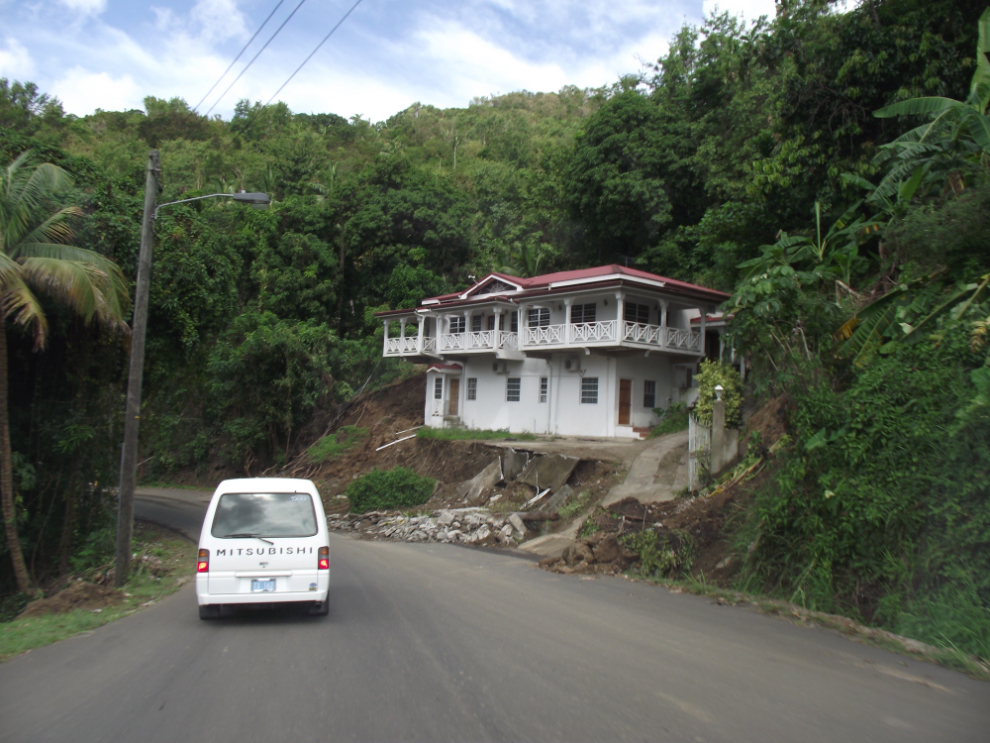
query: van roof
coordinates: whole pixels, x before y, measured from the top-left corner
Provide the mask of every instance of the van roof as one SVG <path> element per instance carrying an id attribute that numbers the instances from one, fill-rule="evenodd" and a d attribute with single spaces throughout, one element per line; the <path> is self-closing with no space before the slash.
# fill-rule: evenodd
<path id="1" fill-rule="evenodd" d="M 244 492 L 291 492 L 306 493 L 317 496 L 318 492 L 313 482 L 307 479 L 291 478 L 236 478 L 222 481 L 218 486 L 216 492 L 221 493 Z"/>

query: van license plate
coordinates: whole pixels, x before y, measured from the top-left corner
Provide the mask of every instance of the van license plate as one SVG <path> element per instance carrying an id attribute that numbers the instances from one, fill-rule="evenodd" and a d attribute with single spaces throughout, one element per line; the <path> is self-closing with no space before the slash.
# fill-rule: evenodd
<path id="1" fill-rule="evenodd" d="M 274 579 L 253 579 L 251 583 L 251 592 L 274 592 L 275 588 L 276 580 Z"/>

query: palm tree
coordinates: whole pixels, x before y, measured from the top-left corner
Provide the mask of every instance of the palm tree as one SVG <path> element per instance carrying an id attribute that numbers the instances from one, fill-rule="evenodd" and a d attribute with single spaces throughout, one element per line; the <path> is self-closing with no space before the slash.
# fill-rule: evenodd
<path id="1" fill-rule="evenodd" d="M 69 188 L 73 182 L 67 172 L 49 163 L 31 167 L 28 152 L 24 152 L 0 173 L 0 494 L 7 544 L 13 564 L 18 591 L 33 593 L 33 585 L 24 560 L 17 533 L 12 484 L 12 458 L 9 427 L 6 324 L 8 319 L 33 334 L 35 351 L 44 349 L 49 328 L 37 294 L 43 293 L 73 309 L 88 323 L 95 319 L 120 329 L 126 328 L 123 318 L 130 302 L 126 282 L 118 266 L 103 255 L 70 244 L 74 236 L 68 220 L 83 215 L 77 206 L 58 208 L 54 199 Z"/>

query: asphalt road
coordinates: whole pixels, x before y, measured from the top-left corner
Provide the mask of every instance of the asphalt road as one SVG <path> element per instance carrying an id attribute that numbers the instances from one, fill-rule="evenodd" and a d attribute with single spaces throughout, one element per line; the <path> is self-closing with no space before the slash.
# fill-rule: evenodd
<path id="1" fill-rule="evenodd" d="M 829 631 L 798 626 L 745 609 L 719 606 L 706 599 L 614 578 L 590 580 L 547 573 L 520 557 L 447 545 L 360 541 L 333 535 L 331 615 L 321 618 L 258 610 L 215 622 L 199 621 L 191 585 L 157 605 L 86 635 L 40 649 L 0 665 L 0 741 L 401 741 L 412 740 L 587 741 L 981 741 L 990 740 L 990 685 L 948 670 L 861 645 Z M 184 493 L 175 500 L 151 502 L 157 513 L 193 513 L 196 497 Z"/>

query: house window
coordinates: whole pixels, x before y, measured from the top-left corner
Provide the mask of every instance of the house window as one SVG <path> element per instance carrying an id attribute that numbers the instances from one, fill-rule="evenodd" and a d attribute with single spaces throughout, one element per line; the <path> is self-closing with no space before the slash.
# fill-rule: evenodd
<path id="1" fill-rule="evenodd" d="M 487 315 L 487 330 L 495 330 L 495 315 Z"/>
<path id="2" fill-rule="evenodd" d="M 516 311 L 511 313 L 511 320 L 510 331 L 514 333 L 518 333 L 518 315 L 520 314 Z"/>
<path id="3" fill-rule="evenodd" d="M 549 308 L 533 308 L 528 310 L 528 327 L 547 327 L 550 323 L 550 312 Z"/>
<path id="4" fill-rule="evenodd" d="M 482 315 L 477 314 L 472 316 L 471 323 L 471 328 L 472 332 L 480 332 L 482 329 Z"/>
<path id="5" fill-rule="evenodd" d="M 540 377 L 540 384 L 539 403 L 546 403 L 548 398 L 548 377 Z"/>
<path id="6" fill-rule="evenodd" d="M 464 333 L 466 324 L 463 316 L 450 317 L 450 327 L 449 334 L 455 334 Z"/>
<path id="7" fill-rule="evenodd" d="M 437 400 L 441 400 L 443 396 L 443 377 L 439 376 L 435 378 L 435 383 L 434 398 Z"/>
<path id="8" fill-rule="evenodd" d="M 516 402 L 520 401 L 521 378 L 511 378 L 507 378 L 507 385 L 506 400 L 510 402 Z"/>
<path id="9" fill-rule="evenodd" d="M 648 380 L 644 382 L 644 390 L 643 407 L 649 409 L 654 409 L 656 406 L 656 382 Z"/>
<path id="10" fill-rule="evenodd" d="M 477 400 L 477 378 L 467 378 L 467 400 Z"/>
<path id="11" fill-rule="evenodd" d="M 596 303 L 587 304 L 573 305 L 571 309 L 571 323 L 575 324 L 592 323 L 596 322 Z"/>
<path id="12" fill-rule="evenodd" d="M 624 319 L 626 322 L 642 324 L 644 325 L 649 324 L 650 314 L 649 305 L 627 302 L 624 308 Z"/>
<path id="13" fill-rule="evenodd" d="M 581 404 L 598 404 L 598 384 L 599 380 L 596 376 L 595 378 L 583 378 L 581 389 Z"/>

